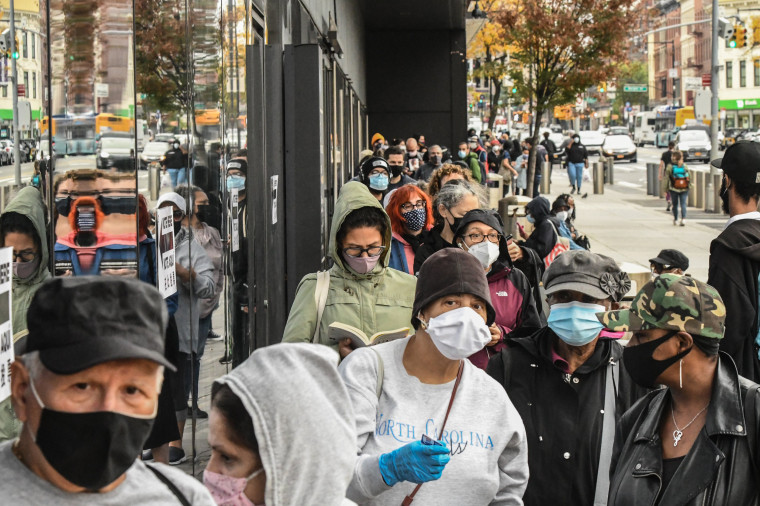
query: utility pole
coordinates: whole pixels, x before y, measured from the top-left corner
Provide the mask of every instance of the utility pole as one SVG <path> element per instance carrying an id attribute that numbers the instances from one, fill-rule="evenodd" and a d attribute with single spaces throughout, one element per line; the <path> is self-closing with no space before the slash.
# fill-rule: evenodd
<path id="1" fill-rule="evenodd" d="M 17 49 L 15 39 L 15 13 L 14 0 L 10 0 L 10 30 L 12 70 L 13 77 L 12 82 L 12 108 L 13 146 L 13 150 L 15 174 L 15 186 L 21 187 L 21 171 L 20 167 L 18 119 L 18 77 L 17 62 L 15 57 Z"/>
<path id="2" fill-rule="evenodd" d="M 719 38 L 718 34 L 719 22 L 719 9 L 718 0 L 712 0 L 712 14 L 711 67 L 711 116 L 710 133 L 711 145 L 710 160 L 718 159 L 718 132 L 719 110 L 719 99 L 718 95 L 719 87 L 719 77 L 718 73 L 719 69 L 718 61 L 719 47 Z M 705 212 L 716 212 L 713 181 L 718 169 L 710 164 L 710 170 L 706 188 L 706 200 Z"/>

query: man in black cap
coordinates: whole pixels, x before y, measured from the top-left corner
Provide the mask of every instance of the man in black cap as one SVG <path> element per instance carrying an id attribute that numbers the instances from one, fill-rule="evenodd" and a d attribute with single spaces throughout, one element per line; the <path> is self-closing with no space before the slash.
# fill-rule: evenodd
<path id="1" fill-rule="evenodd" d="M 730 354 L 736 363 L 740 375 L 756 382 L 760 381 L 760 363 L 758 359 L 759 340 L 758 315 L 758 276 L 760 272 L 760 214 L 757 210 L 760 197 L 760 142 L 740 141 L 727 148 L 723 158 L 712 161 L 712 165 L 724 170 L 720 193 L 723 210 L 731 216 L 723 232 L 711 242 L 708 279 L 707 283 L 717 289 L 726 305 L 726 333 L 720 344 L 721 350 Z"/>
<path id="2" fill-rule="evenodd" d="M 607 334 L 596 316 L 598 312 L 614 309 L 630 287 L 630 281 L 611 258 L 580 249 L 560 254 L 544 273 L 543 282 L 550 307 L 548 325 L 529 337 L 507 339 L 507 347 L 491 359 L 486 372 L 503 385 L 522 418 L 528 437 L 530 477 L 523 501 L 526 506 L 540 506 L 552 504 L 584 505 L 601 504 L 606 500 L 616 423 L 627 409 L 644 393 L 620 366 L 623 348 L 616 340 L 623 334 Z"/>
<path id="3" fill-rule="evenodd" d="M 673 249 L 662 249 L 655 258 L 650 259 L 650 270 L 654 276 L 658 276 L 662 274 L 672 274 L 683 275 L 689 266 L 689 259 L 680 251 Z"/>
<path id="4" fill-rule="evenodd" d="M 162 297 L 154 287 L 135 279 L 84 276 L 52 279 L 40 288 L 32 301 L 27 317 L 29 334 L 20 356 L 12 365 L 11 395 L 14 409 L 23 426 L 19 439 L 0 444 L 0 496 L 5 504 L 22 505 L 96 503 L 102 505 L 142 504 L 214 504 L 210 495 L 200 483 L 183 473 L 159 464 L 149 466 L 136 459 L 151 429 L 155 416 L 165 368 L 175 369 L 164 355 L 164 339 L 168 315 Z"/>

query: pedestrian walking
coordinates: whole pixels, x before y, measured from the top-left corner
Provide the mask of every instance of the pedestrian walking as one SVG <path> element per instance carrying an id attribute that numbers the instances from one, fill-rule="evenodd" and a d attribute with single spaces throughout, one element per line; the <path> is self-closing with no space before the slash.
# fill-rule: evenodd
<path id="1" fill-rule="evenodd" d="M 326 347 L 301 344 L 277 344 L 256 350 L 244 363 L 212 384 L 208 437 L 211 455 L 203 475 L 204 482 L 218 505 L 301 505 L 318 503 L 328 505 L 354 504 L 345 500 L 345 494 L 353 475 L 356 458 L 356 434 L 354 428 L 354 416 L 348 392 L 337 370 L 338 354 Z M 313 430 L 319 427 L 320 437 L 315 438 Z M 297 456 L 293 452 L 294 447 L 299 449 Z"/>
<path id="2" fill-rule="evenodd" d="M 414 260 L 416 252 L 423 243 L 427 232 L 433 225 L 432 205 L 429 197 L 414 184 L 403 186 L 392 193 L 386 207 L 386 211 L 391 220 L 392 235 L 389 267 L 413 275 Z"/>
<path id="3" fill-rule="evenodd" d="M 187 182 L 186 167 L 187 169 L 185 152 L 181 149 L 179 141 L 175 139 L 172 143 L 171 148 L 164 154 L 164 158 L 161 163 L 162 166 L 168 173 L 171 179 L 172 188 L 175 188 L 179 184 Z"/>
<path id="4" fill-rule="evenodd" d="M 547 269 L 543 279 L 550 308 L 548 324 L 530 336 L 508 340 L 506 348 L 492 358 L 487 369 L 488 373 L 503 386 L 522 418 L 528 436 L 530 477 L 523 501 L 526 506 L 558 504 L 577 505 L 604 504 L 607 495 L 616 424 L 622 415 L 646 391 L 636 386 L 628 374 L 620 370 L 623 348 L 617 341 L 618 335 L 605 334 L 596 314 L 616 307 L 630 287 L 630 281 L 611 258 L 584 251 L 571 251 L 562 254 Z"/>
<path id="5" fill-rule="evenodd" d="M 333 217 L 329 247 L 333 265 L 327 272 L 307 274 L 300 282 L 284 331 L 283 342 L 311 342 L 331 346 L 344 356 L 353 351 L 349 340 L 338 343 L 330 340 L 328 333 L 330 323 L 338 322 L 356 327 L 369 336 L 381 331 L 398 329 L 408 325 L 414 298 L 415 277 L 395 269 L 389 269 L 392 231 L 390 219 L 374 196 L 370 194 L 365 185 L 350 181 L 341 188 Z"/>
<path id="6" fill-rule="evenodd" d="M 521 155 L 517 157 L 515 164 L 516 173 L 515 177 L 514 192 L 515 195 L 527 195 L 527 178 L 528 166 L 530 155 L 530 148 L 524 147 Z"/>
<path id="7" fill-rule="evenodd" d="M 740 376 L 731 357 L 719 350 L 726 330 L 726 307 L 714 288 L 691 277 L 663 274 L 646 284 L 635 297 L 630 309 L 603 313 L 599 318 L 609 330 L 634 333 L 623 353 L 623 364 L 635 382 L 648 389 L 664 384 L 639 401 L 622 417 L 616 437 L 617 456 L 611 470 L 609 505 L 620 506 L 648 504 L 671 505 L 735 505 L 756 503 L 760 494 L 757 471 L 760 466 L 757 448 L 757 432 L 760 419 L 760 386 Z"/>
<path id="8" fill-rule="evenodd" d="M 569 180 L 571 188 L 570 194 L 576 193 L 580 194 L 583 178 L 583 174 L 584 168 L 588 168 L 589 164 L 588 159 L 588 153 L 585 146 L 581 143 L 579 134 L 574 134 L 571 138 L 571 140 L 567 147 L 567 168 Z"/>
<path id="9" fill-rule="evenodd" d="M 726 337 L 721 341 L 721 350 L 731 355 L 738 368 L 739 374 L 755 382 L 760 381 L 760 363 L 758 359 L 759 338 L 758 317 L 758 277 L 760 273 L 760 214 L 757 210 L 760 194 L 760 144 L 749 141 L 740 141 L 727 148 L 723 158 L 715 160 L 711 164 L 724 170 L 720 193 L 723 211 L 731 216 L 723 231 L 710 245 L 708 284 L 717 289 L 726 305 Z"/>
<path id="10" fill-rule="evenodd" d="M 668 149 L 662 153 L 658 169 L 658 176 L 666 196 L 666 211 L 671 211 L 671 196 L 668 190 L 668 179 L 666 175 L 665 170 L 668 165 L 672 165 L 672 155 L 675 150 L 675 143 L 672 141 L 668 143 Z"/>
<path id="11" fill-rule="evenodd" d="M 341 363 L 339 370 L 348 388 L 354 409 L 359 457 L 347 497 L 362 504 L 396 506 L 416 499 L 422 504 L 520 504 L 528 476 L 527 447 L 522 421 L 503 390 L 482 371 L 465 359 L 492 340 L 489 328 L 495 317 L 484 269 L 475 257 L 458 249 L 445 249 L 432 255 L 420 269 L 411 322 L 416 331 L 413 336 L 357 350 Z"/>
<path id="12" fill-rule="evenodd" d="M 685 221 L 687 210 L 687 202 L 689 190 L 692 185 L 692 176 L 691 172 L 683 161 L 683 156 L 680 151 L 676 150 L 671 153 L 671 163 L 666 166 L 665 170 L 668 186 L 668 190 L 672 204 L 673 220 L 674 227 L 675 225 L 685 226 Z M 678 222 L 678 214 L 680 206 L 681 216 L 680 222 Z"/>
<path id="13" fill-rule="evenodd" d="M 485 200 L 479 190 L 479 185 L 462 180 L 454 180 L 442 186 L 434 201 L 434 211 L 437 211 L 436 223 L 427 235 L 425 242 L 416 253 L 414 263 L 414 272 L 418 273 L 423 263 L 433 254 L 441 249 L 454 247 L 454 235 L 463 216 L 470 210 L 485 207 Z"/>
<path id="14" fill-rule="evenodd" d="M 506 339 L 529 335 L 542 326 L 531 292 L 531 286 L 526 276 L 512 264 L 508 251 L 507 240 L 504 236 L 503 225 L 500 215 L 494 210 L 473 209 L 464 215 L 455 235 L 455 242 L 460 248 L 476 257 L 486 273 L 491 299 L 495 312 L 495 320 L 490 328 L 492 339 L 486 346 L 468 358 L 473 364 L 482 369 L 486 369 L 489 359 L 504 348 Z"/>
<path id="15" fill-rule="evenodd" d="M 0 444 L 0 494 L 4 503 L 22 506 L 46 504 L 72 505 L 94 503 L 109 506 L 129 504 L 186 504 L 213 506 L 214 502 L 207 490 L 192 477 L 161 464 L 146 464 L 136 458 L 150 431 L 156 412 L 163 370 L 175 368 L 164 356 L 164 334 L 167 321 L 166 305 L 158 291 L 141 280 L 107 276 L 57 277 L 45 283 L 34 296 L 28 313 L 29 335 L 12 366 L 12 401 L 23 426 L 18 439 Z"/>
<path id="16" fill-rule="evenodd" d="M 683 275 L 689 266 L 689 259 L 680 251 L 673 249 L 663 249 L 658 253 L 656 257 L 650 259 L 650 268 L 653 278 L 663 274 L 670 274 Z"/>

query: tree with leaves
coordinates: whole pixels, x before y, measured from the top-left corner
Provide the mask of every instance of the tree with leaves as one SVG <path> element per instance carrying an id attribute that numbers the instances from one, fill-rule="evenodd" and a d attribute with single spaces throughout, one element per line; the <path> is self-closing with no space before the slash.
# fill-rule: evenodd
<path id="1" fill-rule="evenodd" d="M 516 0 L 512 4 L 490 15 L 491 20 L 502 26 L 506 42 L 512 46 L 509 74 L 516 85 L 519 95 L 529 99 L 536 124 L 532 129 L 533 143 L 528 170 L 528 195 L 532 196 L 540 124 L 544 113 L 555 106 L 575 102 L 576 97 L 592 86 L 614 77 L 615 63 L 624 59 L 626 45 L 632 31 L 638 25 L 635 21 L 643 7 L 633 0 Z"/>

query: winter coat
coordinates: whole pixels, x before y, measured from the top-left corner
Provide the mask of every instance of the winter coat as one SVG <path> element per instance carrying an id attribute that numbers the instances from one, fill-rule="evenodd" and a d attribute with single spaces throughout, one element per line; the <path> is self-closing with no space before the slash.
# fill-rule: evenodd
<path id="1" fill-rule="evenodd" d="M 194 229 L 194 236 L 197 242 L 203 247 L 206 254 L 213 266 L 214 288 L 214 295 L 210 298 L 205 298 L 200 301 L 199 310 L 199 317 L 204 318 L 212 313 L 217 306 L 223 290 L 224 278 L 222 267 L 222 244 L 219 232 L 214 228 L 205 223 L 201 223 L 201 229 Z"/>
<path id="2" fill-rule="evenodd" d="M 729 225 L 710 245 L 708 284 L 717 289 L 726 306 L 726 326 L 725 336 L 720 343 L 720 349 L 728 353 L 736 364 L 740 375 L 756 382 L 760 381 L 760 364 L 758 360 L 758 346 L 756 341 L 758 336 L 758 277 L 760 273 L 760 220 L 742 219 Z"/>
<path id="3" fill-rule="evenodd" d="M 658 504 L 662 506 L 744 506 L 760 504 L 758 472 L 759 466 L 757 440 L 760 417 L 760 397 L 757 384 L 739 376 L 732 360 L 721 352 L 713 384 L 712 394 L 704 425 L 692 447 L 683 459 L 668 486 L 662 493 Z M 611 468 L 610 492 L 608 504 L 612 506 L 627 506 L 655 504 L 662 484 L 662 456 L 659 423 L 669 410 L 670 391 L 666 388 L 652 392 L 634 405 L 623 417 L 616 435 L 615 451 Z M 755 398 L 750 401 L 749 411 L 745 403 L 751 396 Z"/>
<path id="4" fill-rule="evenodd" d="M 331 341 L 328 336 L 328 326 L 335 321 L 358 327 L 369 336 L 381 331 L 411 326 L 412 310 L 415 295 L 416 277 L 388 267 L 391 247 L 391 220 L 383 210 L 387 225 L 383 242 L 386 247 L 374 269 L 365 275 L 357 273 L 343 261 L 337 240 L 337 234 L 346 218 L 352 211 L 364 207 L 375 207 L 382 210 L 382 206 L 362 183 L 348 182 L 341 190 L 334 212 L 330 235 L 329 250 L 334 263 L 330 271 L 330 286 L 316 342 L 337 349 L 338 343 Z M 310 342 L 315 334 L 317 317 L 317 307 L 315 299 L 316 273 L 306 274 L 299 284 L 284 332 L 283 342 Z"/>
<path id="5" fill-rule="evenodd" d="M 444 248 L 457 246 L 445 240 L 441 235 L 443 225 L 435 225 L 428 233 L 424 243 L 418 249 L 415 255 L 414 262 L 414 274 L 418 273 L 422 265 L 427 258 L 436 252 Z"/>
<path id="6" fill-rule="evenodd" d="M 12 279 L 12 314 L 13 338 L 15 342 L 25 337 L 27 328 L 27 312 L 33 297 L 40 286 L 51 277 L 48 267 L 49 259 L 44 214 L 44 205 L 39 190 L 34 187 L 25 187 L 18 192 L 5 209 L 3 215 L 12 212 L 25 216 L 30 220 L 37 234 L 40 245 L 39 264 L 35 273 L 27 279 L 20 279 L 14 275 Z M 19 432 L 22 424 L 16 419 L 9 397 L 0 403 L 0 442 L 15 438 Z"/>
<path id="7" fill-rule="evenodd" d="M 599 337 L 593 355 L 572 374 L 567 374 L 555 364 L 553 356 L 554 343 L 559 339 L 550 328 L 544 327 L 530 337 L 507 340 L 507 347 L 490 360 L 487 372 L 504 387 L 523 420 L 528 438 L 530 478 L 523 500 L 526 506 L 565 505 L 593 505 L 601 444 L 606 377 L 610 367 L 621 367 L 616 400 L 616 420 L 646 392 L 634 384 L 621 364 L 623 349 L 615 340 Z M 609 366 L 610 359 L 614 359 L 618 365 Z"/>
<path id="8" fill-rule="evenodd" d="M 392 235 L 391 252 L 389 262 L 389 267 L 409 274 L 415 274 L 412 272 L 414 263 L 415 253 L 411 245 L 402 237 L 393 231 Z"/>
<path id="9" fill-rule="evenodd" d="M 497 262 L 487 276 L 491 299 L 496 315 L 495 322 L 500 329 L 502 334 L 501 340 L 493 346 L 486 347 L 469 357 L 470 361 L 481 369 L 486 369 L 489 359 L 506 347 L 505 339 L 530 335 L 542 326 L 531 292 L 531 286 L 526 276 L 519 269 Z"/>
<path id="10" fill-rule="evenodd" d="M 549 220 L 550 214 L 549 203 L 547 199 L 543 197 L 536 197 L 526 205 L 526 213 L 530 214 L 534 219 L 534 230 L 528 238 L 528 239 L 519 244 L 523 247 L 534 249 L 543 260 L 552 250 L 557 242 L 557 232 Z"/>
<path id="11" fill-rule="evenodd" d="M 471 171 L 473 180 L 479 183 L 484 182 L 485 175 L 481 173 L 481 168 L 479 160 L 477 154 L 471 152 L 462 160 L 467 164 Z"/>

